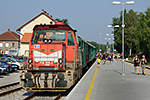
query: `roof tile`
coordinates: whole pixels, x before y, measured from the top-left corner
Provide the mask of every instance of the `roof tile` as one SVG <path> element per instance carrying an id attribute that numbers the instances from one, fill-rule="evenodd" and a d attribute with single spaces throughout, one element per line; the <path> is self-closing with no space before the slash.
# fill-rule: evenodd
<path id="1" fill-rule="evenodd" d="M 3 40 L 7 40 L 5 41 L 9 40 L 14 41 L 19 41 L 20 39 L 20 35 L 19 35 L 16 33 L 12 31 L 9 30 L 5 32 L 0 35 L 0 41 Z"/>
<path id="2" fill-rule="evenodd" d="M 33 33 L 24 33 L 24 34 L 20 42 L 30 42 L 32 34 Z"/>

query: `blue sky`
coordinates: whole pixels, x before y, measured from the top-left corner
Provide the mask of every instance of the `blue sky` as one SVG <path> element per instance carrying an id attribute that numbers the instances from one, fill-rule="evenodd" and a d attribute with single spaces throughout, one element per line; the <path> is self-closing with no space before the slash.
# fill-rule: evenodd
<path id="1" fill-rule="evenodd" d="M 8 28 L 12 31 L 16 32 L 16 29 L 37 15 L 41 12 L 41 9 L 43 9 L 53 16 L 54 19 L 58 18 L 63 19 L 61 18 L 66 18 L 69 20 L 69 24 L 72 28 L 77 30 L 78 35 L 80 35 L 84 40 L 89 41 L 95 41 L 98 43 L 106 44 L 106 42 L 105 38 L 108 37 L 106 34 L 111 34 L 112 29 L 107 27 L 107 25 L 112 23 L 112 18 L 115 17 L 119 17 L 119 14 L 122 9 L 122 5 L 114 5 L 112 4 L 113 0 L 0 0 L 0 33 L 6 32 Z M 130 5 L 125 5 L 125 9 L 129 10 L 132 9 L 137 12 L 142 12 L 146 11 L 147 7 L 150 7 L 150 0 L 134 0 L 136 4 Z M 130 0 L 116 0 L 114 1 L 119 1 L 123 3 Z M 100 35 L 98 34 L 103 33 Z"/>

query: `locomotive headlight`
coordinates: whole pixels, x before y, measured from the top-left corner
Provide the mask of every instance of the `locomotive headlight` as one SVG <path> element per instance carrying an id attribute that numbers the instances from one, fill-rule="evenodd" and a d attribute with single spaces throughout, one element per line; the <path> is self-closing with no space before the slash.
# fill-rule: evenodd
<path id="1" fill-rule="evenodd" d="M 33 62 L 32 59 L 29 59 L 28 62 L 29 63 L 31 64 Z"/>
<path id="2" fill-rule="evenodd" d="M 63 60 L 61 59 L 60 58 L 58 62 L 61 64 L 63 63 Z"/>
<path id="3" fill-rule="evenodd" d="M 45 39 L 44 42 L 47 43 L 47 39 Z"/>
<path id="4" fill-rule="evenodd" d="M 51 43 L 52 43 L 52 39 L 49 39 L 48 42 Z"/>

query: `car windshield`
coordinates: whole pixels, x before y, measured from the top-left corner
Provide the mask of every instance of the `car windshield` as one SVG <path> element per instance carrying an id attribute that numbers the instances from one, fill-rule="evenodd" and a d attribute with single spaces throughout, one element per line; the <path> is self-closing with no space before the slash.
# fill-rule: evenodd
<path id="1" fill-rule="evenodd" d="M 20 61 L 14 58 L 10 57 L 11 60 L 18 62 L 20 62 Z"/>
<path id="2" fill-rule="evenodd" d="M 9 50 L 9 52 L 16 53 L 18 51 L 16 50 Z"/>
<path id="3" fill-rule="evenodd" d="M 21 62 L 27 61 L 27 58 L 19 58 L 18 60 Z"/>
<path id="4" fill-rule="evenodd" d="M 0 61 L 0 65 L 5 65 L 7 63 L 1 62 Z"/>
<path id="5" fill-rule="evenodd" d="M 52 39 L 54 41 L 64 41 L 65 39 L 65 30 L 36 30 L 33 35 L 32 42 L 33 43 L 37 43 L 37 41 L 43 41 L 45 39 Z"/>

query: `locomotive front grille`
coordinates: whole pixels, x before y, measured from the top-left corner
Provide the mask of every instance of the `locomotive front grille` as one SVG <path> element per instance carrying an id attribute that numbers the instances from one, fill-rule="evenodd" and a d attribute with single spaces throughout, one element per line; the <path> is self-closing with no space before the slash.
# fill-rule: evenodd
<path id="1" fill-rule="evenodd" d="M 63 58 L 64 57 L 63 59 L 62 56 L 62 55 L 64 51 L 62 50 L 56 50 L 58 51 L 51 50 L 47 50 L 43 51 L 42 49 L 42 51 L 34 50 L 33 53 L 33 59 L 34 61 L 33 66 L 36 66 L 32 69 L 41 69 L 45 70 L 50 69 L 51 70 L 55 70 L 59 69 L 59 65 L 60 67 L 59 63 L 59 59 L 62 59 L 64 60 L 65 57 L 64 56 L 63 54 Z"/>

